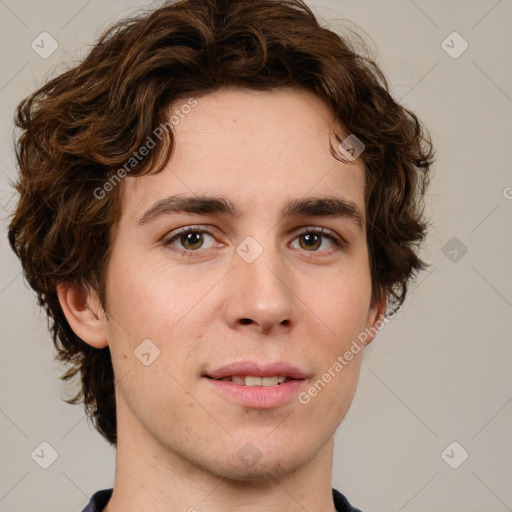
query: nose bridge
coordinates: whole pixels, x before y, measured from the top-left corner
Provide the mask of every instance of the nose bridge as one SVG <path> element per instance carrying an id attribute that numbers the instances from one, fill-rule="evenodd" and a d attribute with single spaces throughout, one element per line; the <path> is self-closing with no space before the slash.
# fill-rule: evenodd
<path id="1" fill-rule="evenodd" d="M 233 327 L 236 323 L 245 325 L 248 323 L 257 325 L 259 329 L 267 331 L 279 325 L 290 325 L 295 322 L 295 311 L 293 297 L 291 291 L 290 274 L 287 270 L 285 257 L 279 245 L 275 243 L 275 233 L 267 228 L 248 236 L 239 243 L 234 256 L 232 272 L 229 273 L 230 278 L 228 297 L 228 321 Z"/>

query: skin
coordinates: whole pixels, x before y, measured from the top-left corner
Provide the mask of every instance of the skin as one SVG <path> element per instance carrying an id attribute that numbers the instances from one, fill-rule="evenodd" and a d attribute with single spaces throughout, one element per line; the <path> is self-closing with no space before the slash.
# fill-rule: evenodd
<path id="1" fill-rule="evenodd" d="M 118 438 L 114 492 L 106 510 L 112 512 L 196 510 L 221 511 L 334 511 L 331 489 L 334 434 L 349 408 L 357 386 L 362 350 L 307 404 L 301 404 L 296 397 L 281 407 L 265 410 L 240 406 L 216 392 L 201 375 L 206 371 L 237 360 L 288 361 L 309 372 L 313 384 L 346 352 L 359 333 L 373 326 L 384 313 L 385 300 L 370 308 L 371 284 L 366 234 L 349 218 L 282 217 L 279 212 L 286 201 L 307 196 L 335 195 L 355 203 L 364 216 L 364 170 L 361 162 L 341 163 L 328 152 L 332 126 L 329 108 L 314 94 L 292 88 L 267 93 L 231 88 L 204 95 L 176 128 L 177 146 L 166 169 L 158 175 L 125 178 L 122 183 L 122 215 L 116 230 L 106 279 L 108 314 L 101 309 L 96 293 L 67 283 L 59 288 L 59 300 L 72 329 L 94 348 L 110 347 L 116 381 Z M 141 227 L 136 220 L 159 199 L 179 193 L 227 196 L 241 208 L 242 216 L 182 213 L 163 216 Z M 309 246 L 297 231 L 305 226 L 329 229 L 347 241 L 343 249 L 324 237 Z M 211 226 L 212 234 L 199 235 L 190 243 L 179 237 L 171 247 L 161 244 L 173 231 L 186 226 Z M 235 250 L 248 235 L 252 236 L 264 250 L 250 265 Z M 147 337 L 159 348 L 161 355 L 146 367 L 133 352 Z M 245 465 L 236 453 L 250 441 L 262 456 L 254 465 Z M 189 258 L 179 253 L 179 249 L 195 253 Z"/>

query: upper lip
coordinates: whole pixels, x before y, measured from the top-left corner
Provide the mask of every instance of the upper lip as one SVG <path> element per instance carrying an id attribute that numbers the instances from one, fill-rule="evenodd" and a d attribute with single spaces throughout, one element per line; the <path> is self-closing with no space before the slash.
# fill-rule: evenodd
<path id="1" fill-rule="evenodd" d="M 307 373 L 291 363 L 281 361 L 270 363 L 260 363 L 253 361 L 240 361 L 224 365 L 214 370 L 209 371 L 204 375 L 217 379 L 230 376 L 256 376 L 260 377 L 279 376 L 284 376 L 296 379 L 304 379 L 308 378 Z"/>

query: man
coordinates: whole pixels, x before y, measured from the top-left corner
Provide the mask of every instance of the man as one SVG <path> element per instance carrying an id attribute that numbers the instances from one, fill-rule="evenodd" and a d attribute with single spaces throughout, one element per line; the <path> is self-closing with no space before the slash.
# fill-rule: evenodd
<path id="1" fill-rule="evenodd" d="M 83 401 L 97 429 L 116 449 L 115 487 L 95 493 L 85 512 L 175 511 L 357 511 L 339 491 L 331 488 L 334 435 L 354 397 L 364 345 L 372 341 L 384 317 L 402 305 L 409 281 L 424 265 L 414 250 L 427 233 L 421 209 L 433 156 L 430 140 L 415 115 L 397 104 L 390 95 L 384 77 L 373 62 L 355 53 L 345 39 L 319 26 L 311 10 L 299 0 L 182 0 L 111 27 L 81 64 L 49 82 L 18 106 L 17 125 L 22 131 L 17 148 L 20 198 L 9 229 L 9 241 L 23 263 L 25 276 L 53 320 L 52 335 L 62 361 L 74 364 L 61 378 L 69 379 L 80 371 Z"/>

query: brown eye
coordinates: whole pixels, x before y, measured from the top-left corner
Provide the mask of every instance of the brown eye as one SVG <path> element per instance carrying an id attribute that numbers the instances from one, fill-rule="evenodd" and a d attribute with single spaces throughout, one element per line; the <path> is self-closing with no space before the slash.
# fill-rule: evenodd
<path id="1" fill-rule="evenodd" d="M 300 243 L 301 247 L 305 249 L 317 249 L 321 244 L 321 236 L 315 233 L 308 233 L 299 236 L 299 240 L 303 240 L 304 242 L 305 243 Z"/>
<path id="2" fill-rule="evenodd" d="M 327 240 L 335 246 L 334 251 L 342 249 L 344 246 L 344 241 L 332 232 L 325 232 L 324 228 L 319 229 L 309 228 L 305 228 L 298 236 L 300 248 L 308 252 L 312 252 L 329 253 L 333 252 L 333 249 L 320 250 L 318 249 L 324 245 L 324 240 Z"/>
<path id="3" fill-rule="evenodd" d="M 189 253 L 198 252 L 198 249 L 207 249 L 211 247 L 204 247 L 205 243 L 205 236 L 213 239 L 213 236 L 204 228 L 198 228 L 188 227 L 180 230 L 173 235 L 172 232 L 169 237 L 162 241 L 163 246 L 175 246 L 177 242 L 179 245 L 175 248 L 182 253 Z M 213 247 L 214 244 L 210 246 Z"/>
<path id="4" fill-rule="evenodd" d="M 180 235 L 179 240 L 183 247 L 187 249 L 191 249 L 191 250 L 200 248 L 203 243 L 203 234 L 198 232 L 188 232 L 190 233 Z"/>

